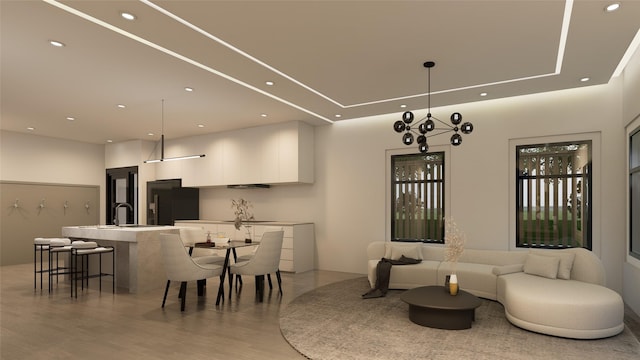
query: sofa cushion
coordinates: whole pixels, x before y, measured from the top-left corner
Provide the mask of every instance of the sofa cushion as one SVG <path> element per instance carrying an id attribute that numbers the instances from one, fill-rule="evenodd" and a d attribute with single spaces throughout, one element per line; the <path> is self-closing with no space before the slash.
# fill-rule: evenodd
<path id="1" fill-rule="evenodd" d="M 384 258 L 394 260 L 398 260 L 403 255 L 409 258 L 423 260 L 422 251 L 422 243 L 399 243 L 387 242 L 385 246 L 385 253 Z"/>
<path id="2" fill-rule="evenodd" d="M 524 273 L 514 273 L 498 277 L 497 281 L 498 293 L 498 301 L 504 305 L 507 318 L 512 323 L 525 329 L 551 335 L 571 338 L 586 339 L 592 339 L 613 336 L 624 330 L 624 304 L 619 294 L 612 290 L 603 286 L 574 280 L 552 280 L 537 276 L 528 275 Z"/>
<path id="3" fill-rule="evenodd" d="M 575 253 L 571 252 L 567 252 L 562 250 L 549 250 L 533 249 L 529 252 L 538 255 L 549 256 L 556 257 L 560 259 L 558 270 L 557 278 L 567 280 L 571 279 L 571 272 L 573 265 L 575 257 Z"/>
<path id="4" fill-rule="evenodd" d="M 493 274 L 497 276 L 504 275 L 517 272 L 522 272 L 523 270 L 523 264 L 510 264 L 512 265 L 495 266 L 493 269 Z"/>
<path id="5" fill-rule="evenodd" d="M 523 269 L 525 274 L 535 275 L 552 279 L 556 279 L 557 277 L 560 258 L 558 257 L 547 256 L 530 253 L 528 254 L 524 264 L 524 268 Z"/>

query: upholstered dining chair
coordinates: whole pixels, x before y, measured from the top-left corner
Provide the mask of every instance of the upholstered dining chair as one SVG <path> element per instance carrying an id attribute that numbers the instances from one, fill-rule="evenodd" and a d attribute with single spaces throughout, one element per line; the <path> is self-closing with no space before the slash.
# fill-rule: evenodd
<path id="1" fill-rule="evenodd" d="M 256 250 L 252 257 L 246 261 L 238 262 L 230 266 L 231 276 L 236 275 L 255 275 L 256 293 L 260 302 L 262 302 L 264 297 L 264 276 L 271 273 L 276 273 L 280 294 L 282 294 L 281 281 L 279 266 L 284 231 L 275 231 L 264 233 Z"/>
<path id="2" fill-rule="evenodd" d="M 177 281 L 181 282 L 180 292 L 181 304 L 181 311 L 185 311 L 185 305 L 187 282 L 192 281 L 203 280 L 221 275 L 222 271 L 222 266 L 208 263 L 200 264 L 194 261 L 189 254 L 178 234 L 160 234 L 161 251 L 167 276 L 167 283 L 163 299 L 162 306 L 164 308 L 171 281 Z"/>

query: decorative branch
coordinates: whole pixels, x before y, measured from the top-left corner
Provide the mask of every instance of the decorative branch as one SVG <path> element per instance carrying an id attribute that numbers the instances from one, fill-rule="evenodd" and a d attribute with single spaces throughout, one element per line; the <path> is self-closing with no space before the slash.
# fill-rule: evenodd
<path id="1" fill-rule="evenodd" d="M 241 199 L 232 199 L 232 204 L 231 206 L 234 210 L 235 219 L 234 220 L 235 229 L 239 230 L 242 225 L 242 221 L 254 220 L 254 215 L 250 209 L 254 207 L 250 202 L 244 199 L 240 198 Z"/>
<path id="2" fill-rule="evenodd" d="M 464 250 L 464 246 L 466 241 L 466 237 L 465 233 L 459 230 L 453 218 L 452 217 L 448 218 L 445 218 L 445 242 L 446 246 L 445 257 L 445 261 L 454 263 L 454 270 L 457 262 Z"/>

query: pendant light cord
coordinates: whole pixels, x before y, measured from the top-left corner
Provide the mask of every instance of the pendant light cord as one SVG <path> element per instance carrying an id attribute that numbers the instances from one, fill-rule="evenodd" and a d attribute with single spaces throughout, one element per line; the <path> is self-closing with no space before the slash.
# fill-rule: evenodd
<path id="1" fill-rule="evenodd" d="M 161 129 L 161 155 L 160 159 L 163 160 L 164 160 L 164 99 L 162 99 L 161 102 L 161 122 L 162 120 Z"/>
<path id="2" fill-rule="evenodd" d="M 428 67 L 428 87 L 428 113 L 430 116 L 431 112 L 431 103 L 430 98 L 431 94 L 430 85 L 430 73 L 431 67 Z"/>

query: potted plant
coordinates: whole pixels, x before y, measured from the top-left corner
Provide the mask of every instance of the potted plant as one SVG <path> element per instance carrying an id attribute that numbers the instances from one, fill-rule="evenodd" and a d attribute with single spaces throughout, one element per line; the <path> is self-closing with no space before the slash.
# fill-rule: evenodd
<path id="1" fill-rule="evenodd" d="M 243 226 L 245 227 L 247 234 L 245 237 L 245 242 L 251 242 L 251 235 L 250 231 L 249 226 L 243 224 L 244 221 L 249 221 L 254 219 L 254 215 L 250 209 L 253 208 L 252 204 L 248 201 L 242 198 L 238 199 L 232 199 L 232 203 L 231 207 L 234 209 L 234 213 L 235 217 L 234 222 L 235 227 L 238 231 Z"/>

